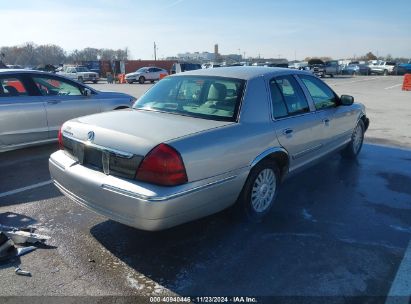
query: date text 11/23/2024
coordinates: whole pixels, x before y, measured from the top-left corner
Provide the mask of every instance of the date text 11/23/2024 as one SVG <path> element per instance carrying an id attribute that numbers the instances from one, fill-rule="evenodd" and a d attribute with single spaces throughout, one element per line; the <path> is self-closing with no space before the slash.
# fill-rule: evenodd
<path id="1" fill-rule="evenodd" d="M 235 297 L 208 297 L 206 296 L 192 297 L 170 296 L 159 296 L 155 297 L 150 297 L 150 302 L 153 303 L 259 303 L 255 297 L 245 297 L 241 296 Z"/>

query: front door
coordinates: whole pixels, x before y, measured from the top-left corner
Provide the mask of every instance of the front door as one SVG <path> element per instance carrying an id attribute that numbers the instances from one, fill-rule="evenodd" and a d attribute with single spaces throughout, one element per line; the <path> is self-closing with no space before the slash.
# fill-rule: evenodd
<path id="1" fill-rule="evenodd" d="M 78 117 L 100 112 L 100 103 L 96 96 L 98 95 L 85 96 L 82 90 L 82 86 L 73 82 L 58 77 L 42 75 L 34 75 L 33 80 L 42 93 L 45 103 L 49 133 L 49 138 L 56 138 L 58 131 L 63 123 L 68 120 Z"/>
<path id="2" fill-rule="evenodd" d="M 333 90 L 326 85 L 323 81 L 315 77 L 307 75 L 299 75 L 299 77 L 309 93 L 315 106 L 317 115 L 320 116 L 324 124 L 324 142 L 327 146 L 327 150 L 332 150 L 347 142 L 351 138 L 352 128 L 355 124 L 355 112 L 349 107 L 339 106 L 338 101 L 338 97 Z"/>

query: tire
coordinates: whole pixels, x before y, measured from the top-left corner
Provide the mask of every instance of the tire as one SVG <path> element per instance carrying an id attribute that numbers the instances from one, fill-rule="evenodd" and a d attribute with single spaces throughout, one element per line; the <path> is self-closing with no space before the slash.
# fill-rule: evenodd
<path id="1" fill-rule="evenodd" d="M 334 74 L 330 74 L 330 77 L 333 78 L 334 78 Z"/>
<path id="2" fill-rule="evenodd" d="M 78 81 L 81 83 L 84 83 L 83 77 L 79 76 L 81 77 L 78 77 Z"/>
<path id="3" fill-rule="evenodd" d="M 268 159 L 260 162 L 252 169 L 240 194 L 235 207 L 237 212 L 241 218 L 244 218 L 251 222 L 257 223 L 262 221 L 263 218 L 269 213 L 273 206 L 278 193 L 278 189 L 280 184 L 280 171 L 276 162 Z"/>
<path id="4" fill-rule="evenodd" d="M 383 76 L 387 76 L 388 75 L 388 71 L 386 70 L 384 70 L 383 75 Z"/>
<path id="5" fill-rule="evenodd" d="M 354 128 L 350 143 L 344 148 L 341 153 L 343 157 L 353 159 L 357 158 L 362 148 L 364 138 L 365 128 L 363 121 L 360 119 L 356 127 Z"/>
<path id="6" fill-rule="evenodd" d="M 144 76 L 140 76 L 139 78 L 139 82 L 140 84 L 144 84 L 145 82 L 145 77 Z"/>
<path id="7" fill-rule="evenodd" d="M 135 81 L 129 80 L 127 80 L 128 85 L 129 84 L 131 84 Z"/>
<path id="8" fill-rule="evenodd" d="M 153 80 L 149 81 L 153 84 L 155 81 Z"/>
<path id="9" fill-rule="evenodd" d="M 97 80 L 93 80 L 93 83 L 96 84 L 99 82 Z"/>

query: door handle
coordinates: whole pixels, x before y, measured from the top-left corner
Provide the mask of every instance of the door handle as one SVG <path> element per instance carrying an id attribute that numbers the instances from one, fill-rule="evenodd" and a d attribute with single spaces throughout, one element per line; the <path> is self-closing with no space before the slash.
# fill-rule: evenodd
<path id="1" fill-rule="evenodd" d="M 49 104 L 57 104 L 61 102 L 60 100 L 50 100 L 46 102 Z"/>
<path id="2" fill-rule="evenodd" d="M 283 132 L 284 135 L 291 135 L 293 133 L 293 129 L 287 128 L 288 129 L 284 129 Z"/>

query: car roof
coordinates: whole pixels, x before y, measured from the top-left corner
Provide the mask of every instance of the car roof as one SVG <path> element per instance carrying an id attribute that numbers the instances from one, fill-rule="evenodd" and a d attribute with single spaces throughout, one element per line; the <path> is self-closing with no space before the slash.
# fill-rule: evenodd
<path id="1" fill-rule="evenodd" d="M 171 77 L 178 77 L 191 75 L 200 76 L 214 76 L 221 77 L 234 78 L 248 80 L 255 78 L 264 77 L 273 77 L 281 75 L 294 74 L 301 74 L 312 75 L 311 73 L 304 71 L 297 70 L 293 69 L 273 67 L 251 66 L 235 66 L 231 67 L 225 67 L 202 69 L 189 71 L 172 75 Z"/>
<path id="2" fill-rule="evenodd" d="M 21 73 L 36 73 L 41 74 L 48 73 L 44 71 L 43 71 L 27 69 L 0 69 L 0 74 L 7 73 L 14 73 L 12 74 Z"/>

